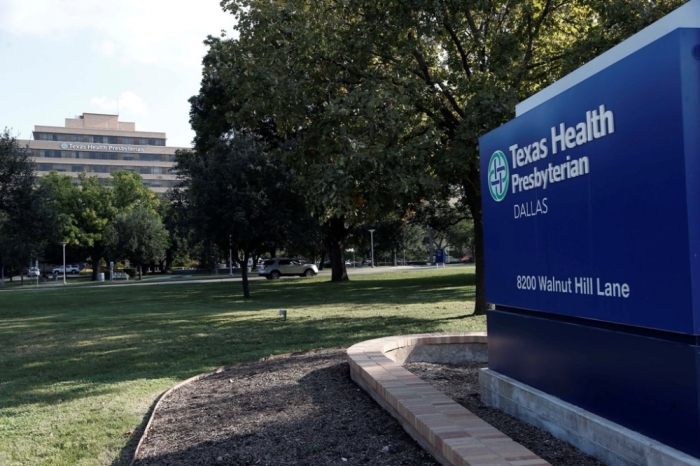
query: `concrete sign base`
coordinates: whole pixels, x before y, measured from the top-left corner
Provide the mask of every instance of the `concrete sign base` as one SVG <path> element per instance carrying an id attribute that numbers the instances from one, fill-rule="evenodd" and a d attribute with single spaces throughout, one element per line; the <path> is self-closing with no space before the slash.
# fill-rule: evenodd
<path id="1" fill-rule="evenodd" d="M 558 438 L 568 442 L 585 452 L 603 461 L 610 466 L 700 466 L 700 461 L 684 453 L 585 410 L 491 370 L 485 369 L 480 372 L 479 382 L 482 402 L 506 412 L 519 419 L 548 431 Z"/>

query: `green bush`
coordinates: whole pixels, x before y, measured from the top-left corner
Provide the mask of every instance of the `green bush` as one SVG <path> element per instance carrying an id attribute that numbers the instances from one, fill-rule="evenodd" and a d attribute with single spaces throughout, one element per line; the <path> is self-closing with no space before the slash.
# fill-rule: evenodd
<path id="1" fill-rule="evenodd" d="M 137 275 L 137 270 L 134 268 L 126 268 L 122 270 L 128 275 L 130 279 L 134 279 Z"/>

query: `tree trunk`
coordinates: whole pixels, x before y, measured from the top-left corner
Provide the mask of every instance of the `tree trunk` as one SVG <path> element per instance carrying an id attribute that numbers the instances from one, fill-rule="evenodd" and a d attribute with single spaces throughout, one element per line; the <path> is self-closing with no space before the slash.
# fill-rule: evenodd
<path id="1" fill-rule="evenodd" d="M 475 305 L 475 315 L 485 315 L 487 309 L 485 275 L 485 261 L 483 247 L 483 224 L 481 215 L 477 215 L 479 216 L 474 218 L 475 240 L 475 247 L 474 256 L 475 260 L 476 282 Z"/>
<path id="2" fill-rule="evenodd" d="M 136 268 L 137 268 L 138 274 L 138 280 L 141 280 L 142 278 L 142 265 L 140 264 L 138 264 Z"/>
<path id="3" fill-rule="evenodd" d="M 335 242 L 329 246 L 331 246 L 331 262 L 332 276 L 331 281 L 335 282 L 344 281 L 349 281 L 344 261 L 344 257 L 343 244 L 339 242 Z"/>
<path id="4" fill-rule="evenodd" d="M 329 252 L 332 270 L 331 281 L 336 282 L 348 281 L 349 279 L 345 265 L 344 256 L 344 245 L 350 230 L 345 225 L 344 217 L 338 217 L 334 216 L 326 222 L 324 230 L 324 244 Z"/>
<path id="5" fill-rule="evenodd" d="M 474 224 L 474 252 L 476 279 L 475 302 L 474 315 L 485 315 L 487 308 L 486 297 L 485 293 L 486 289 L 484 268 L 485 264 L 483 246 L 483 225 L 480 194 L 476 189 L 470 189 L 470 186 L 479 186 L 478 173 L 471 178 L 476 178 L 475 182 L 469 183 L 465 183 L 465 193 L 467 193 L 467 204 L 471 212 Z"/>
<path id="6" fill-rule="evenodd" d="M 247 272 L 249 253 L 244 250 L 243 259 L 240 264 L 241 268 L 242 283 L 243 291 L 243 296 L 246 300 L 250 298 L 250 290 L 248 278 L 248 270 Z"/>
<path id="7" fill-rule="evenodd" d="M 323 270 L 324 268 L 324 264 L 326 257 L 326 252 L 324 247 L 324 251 L 322 251 L 320 260 L 318 268 L 319 270 Z"/>
<path id="8" fill-rule="evenodd" d="M 92 260 L 91 264 L 92 266 L 92 272 L 91 281 L 97 281 L 97 278 L 99 270 L 99 259 L 95 260 Z"/>
<path id="9" fill-rule="evenodd" d="M 434 233 L 432 228 L 428 226 L 429 242 L 429 261 L 428 259 L 429 264 L 435 264 L 435 260 L 434 239 Z"/>

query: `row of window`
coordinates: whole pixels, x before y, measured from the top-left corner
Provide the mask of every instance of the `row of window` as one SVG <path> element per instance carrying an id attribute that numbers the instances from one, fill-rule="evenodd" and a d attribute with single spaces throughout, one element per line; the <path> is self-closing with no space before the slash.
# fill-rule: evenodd
<path id="1" fill-rule="evenodd" d="M 116 160 L 162 161 L 163 162 L 175 162 L 175 154 L 148 154 L 132 153 L 110 152 L 65 151 L 59 150 L 45 150 L 33 149 L 31 154 L 35 157 L 58 158 L 81 159 Z"/>
<path id="2" fill-rule="evenodd" d="M 99 165 L 84 165 L 62 164 L 49 164 L 43 163 L 41 164 L 37 164 L 38 170 L 47 172 L 51 171 L 80 173 L 84 171 L 98 173 L 111 173 L 117 171 L 130 171 L 142 174 L 176 174 L 175 170 L 164 167 L 143 167 L 121 166 Z"/>
<path id="3" fill-rule="evenodd" d="M 60 141 L 84 143 L 95 143 L 114 144 L 135 145 L 165 146 L 165 139 L 155 138 L 143 138 L 131 137 L 109 136 L 66 134 L 35 132 L 34 135 L 35 140 L 56 141 Z"/>

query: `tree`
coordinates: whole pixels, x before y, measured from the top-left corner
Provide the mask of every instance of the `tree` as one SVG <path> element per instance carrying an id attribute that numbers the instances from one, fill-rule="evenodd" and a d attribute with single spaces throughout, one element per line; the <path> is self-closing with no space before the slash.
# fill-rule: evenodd
<path id="1" fill-rule="evenodd" d="M 240 251 L 242 255 L 237 254 L 236 259 L 242 266 L 243 297 L 250 298 L 250 292 L 246 265 L 253 252 L 284 241 L 296 220 L 305 216 L 305 206 L 301 197 L 297 192 L 288 169 L 277 159 L 265 151 L 263 144 L 241 134 L 237 134 L 209 143 L 207 152 L 179 151 L 177 157 L 176 167 L 182 181 L 182 195 L 191 221 L 223 249 L 227 249 L 230 241 L 235 251 Z"/>
<path id="2" fill-rule="evenodd" d="M 128 259 L 137 265 L 139 281 L 142 276 L 142 268 L 144 264 L 160 260 L 168 244 L 168 234 L 159 215 L 145 205 L 138 205 L 132 209 L 124 211 L 116 216 L 107 235 L 109 247 L 116 257 Z"/>
<path id="3" fill-rule="evenodd" d="M 372 222 L 407 202 L 427 198 L 447 201 L 446 193 L 430 182 L 439 180 L 438 186 L 461 189 L 460 202 L 467 207 L 474 222 L 477 273 L 475 313 L 482 313 L 486 310 L 482 237 L 478 137 L 513 118 L 515 104 L 616 43 L 683 1 L 679 0 L 610 2 L 595 0 L 556 2 L 549 0 L 506 0 L 502 1 L 422 0 L 223 0 L 222 5 L 236 17 L 236 39 L 210 39 L 202 90 L 193 107 L 193 126 L 200 136 L 229 126 L 258 128 L 262 122 L 271 121 L 281 142 L 281 156 L 301 177 L 318 182 L 313 198 L 327 222 L 333 262 L 353 223 Z"/>
<path id="4" fill-rule="evenodd" d="M 50 193 L 52 210 L 57 213 L 59 219 L 56 231 L 56 236 L 67 242 L 69 246 L 92 264 L 92 280 L 96 281 L 101 262 L 110 249 L 110 241 L 109 230 L 114 219 L 121 213 L 127 213 L 140 206 L 155 213 L 158 206 L 158 200 L 154 193 L 144 185 L 140 175 L 135 172 L 113 172 L 110 179 L 103 183 L 98 177 L 83 173 L 78 176 L 79 184 L 73 183 L 71 177 L 52 172 L 42 179 L 41 183 Z"/>
<path id="5" fill-rule="evenodd" d="M 165 253 L 164 262 L 161 268 L 162 273 L 164 273 L 172 268 L 177 263 L 184 264 L 189 263 L 191 259 L 194 231 L 187 222 L 187 214 L 184 207 L 184 191 L 178 190 L 169 190 L 161 201 L 160 213 L 169 236 L 168 243 Z"/>
<path id="6" fill-rule="evenodd" d="M 332 281 L 340 281 L 348 279 L 344 264 L 344 244 L 354 224 L 373 221 L 396 209 L 397 205 L 416 198 L 433 179 L 428 172 L 417 172 L 412 168 L 416 159 L 429 157 L 435 142 L 432 133 L 421 126 L 420 118 L 400 101 L 385 99 L 382 87 L 351 78 L 308 51 L 318 36 L 310 37 L 312 30 L 294 37 L 296 33 L 303 31 L 306 17 L 294 16 L 293 8 L 273 2 L 239 15 L 239 38 L 235 40 L 210 38 L 200 94 L 192 98 L 191 122 L 197 134 L 195 140 L 204 150 L 207 143 L 231 128 L 252 130 L 275 142 L 269 146 L 303 184 L 310 211 L 321 222 L 325 236 L 324 242 L 332 263 Z"/>
<path id="7" fill-rule="evenodd" d="M 29 151 L 21 148 L 16 139 L 12 136 L 6 127 L 0 135 L 0 211 L 5 212 L 11 212 L 20 198 L 32 189 L 35 179 L 34 168 L 29 158 Z"/>
<path id="8" fill-rule="evenodd" d="M 467 248 L 473 256 L 475 252 L 474 247 L 474 232 L 473 221 L 469 220 L 461 220 L 461 221 L 449 227 L 445 232 L 446 242 L 461 253 Z"/>
<path id="9" fill-rule="evenodd" d="M 112 201 L 116 209 L 120 211 L 128 211 L 139 207 L 143 207 L 155 213 L 159 212 L 160 206 L 160 201 L 156 193 L 143 183 L 141 176 L 137 173 L 129 171 L 116 171 L 111 174 L 111 178 L 106 185 L 111 187 Z"/>
<path id="10" fill-rule="evenodd" d="M 84 172 L 79 175 L 79 184 L 74 184 L 71 177 L 52 172 L 41 180 L 42 184 L 51 194 L 53 208 L 59 215 L 59 223 L 57 235 L 71 247 L 80 250 L 83 257 L 92 263 L 92 281 L 97 280 L 100 262 L 104 255 L 108 244 L 106 235 L 107 229 L 117 212 L 113 204 L 112 191 L 95 176 L 90 176 Z"/>
<path id="11" fill-rule="evenodd" d="M 318 219 L 307 216 L 304 218 L 299 218 L 294 221 L 286 241 L 275 246 L 283 248 L 288 256 L 301 256 L 306 258 L 315 263 L 320 259 L 325 257 L 323 230 L 319 224 Z M 323 268 L 322 262 L 319 266 L 319 270 Z"/>
<path id="12" fill-rule="evenodd" d="M 55 218 L 51 210 L 46 208 L 47 192 L 37 187 L 34 166 L 26 149 L 20 147 L 16 140 L 6 128 L 0 135 L 0 276 L 4 276 L 5 265 L 13 266 L 20 269 L 28 264 L 33 257 L 37 257 L 43 245 L 52 240 L 52 229 Z"/>

